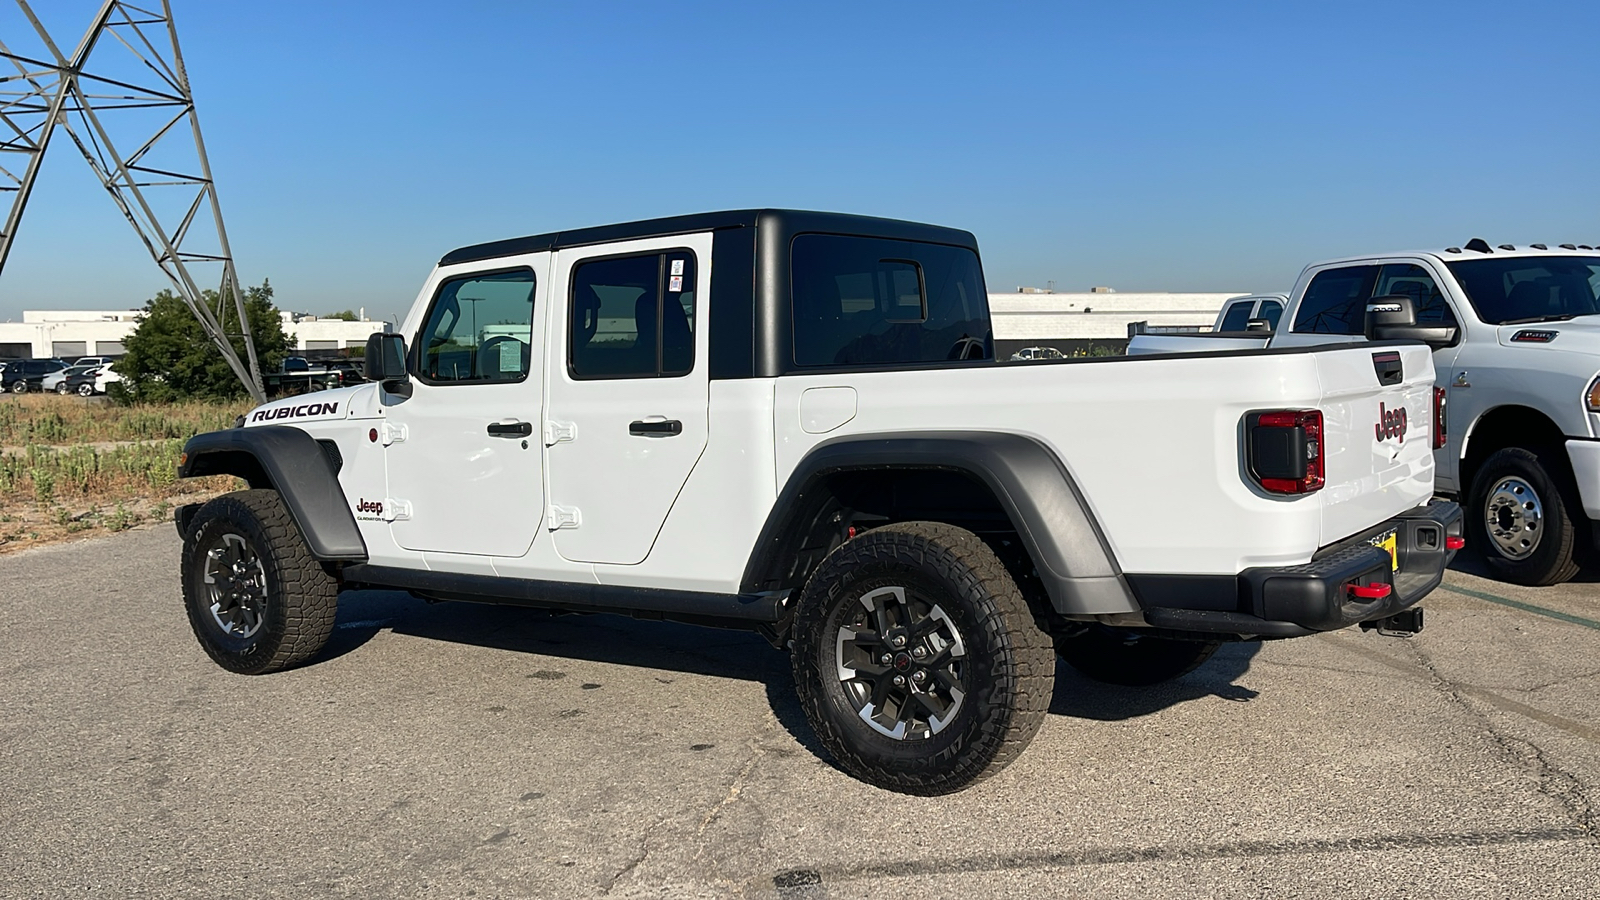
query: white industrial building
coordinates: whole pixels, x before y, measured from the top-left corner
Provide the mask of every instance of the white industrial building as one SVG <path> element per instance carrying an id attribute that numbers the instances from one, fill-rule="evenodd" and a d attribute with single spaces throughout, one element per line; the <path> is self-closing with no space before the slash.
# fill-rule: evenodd
<path id="1" fill-rule="evenodd" d="M 1143 322 L 1151 328 L 1209 330 L 1227 300 L 1249 292 L 1201 293 L 1176 293 L 1154 292 L 1122 293 L 1103 288 L 1088 292 L 1050 292 L 1024 288 L 1016 292 L 988 294 L 998 358 L 1005 358 L 1025 346 L 1050 346 L 1070 355 L 1098 346 L 1119 352 L 1128 342 L 1130 324 Z"/>
<path id="2" fill-rule="evenodd" d="M 1150 328 L 1207 330 L 1227 300 L 1248 292 L 1200 293 L 1121 293 L 1100 288 L 1090 292 L 1050 292 L 1026 288 L 1013 292 L 988 294 L 998 357 L 1003 359 L 1025 346 L 1049 346 L 1071 355 L 1102 346 L 1118 352 L 1126 345 L 1131 323 L 1146 323 Z M 141 311 L 79 311 L 25 310 L 22 323 L 0 322 L 0 358 L 70 358 L 92 355 L 121 355 L 124 338 L 136 328 Z M 392 330 L 386 321 L 349 321 L 283 312 L 283 327 L 298 352 L 322 355 L 364 346 L 369 335 Z"/>
<path id="3" fill-rule="evenodd" d="M 72 358 L 84 356 L 118 356 L 125 352 L 123 341 L 137 326 L 142 310 L 98 311 L 28 310 L 23 312 L 21 323 L 0 322 L 0 358 Z M 283 329 L 298 352 L 320 354 L 364 346 L 371 333 L 391 331 L 390 323 L 367 320 L 363 314 L 357 322 L 282 312 Z"/>

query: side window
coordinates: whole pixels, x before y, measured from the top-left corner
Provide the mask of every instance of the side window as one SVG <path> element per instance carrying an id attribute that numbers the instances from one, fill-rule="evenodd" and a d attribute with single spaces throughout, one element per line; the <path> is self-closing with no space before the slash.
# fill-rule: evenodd
<path id="1" fill-rule="evenodd" d="M 1241 332 L 1245 330 L 1249 319 L 1253 301 L 1247 300 L 1233 303 L 1228 309 L 1223 319 L 1219 330 L 1223 332 Z"/>
<path id="2" fill-rule="evenodd" d="M 1314 276 L 1301 301 L 1293 326 L 1294 332 L 1354 335 L 1363 334 L 1366 302 L 1371 296 L 1379 266 L 1358 266 L 1325 270 Z"/>
<path id="3" fill-rule="evenodd" d="M 819 234 L 801 234 L 792 242 L 793 349 L 797 366 L 867 365 L 992 358 L 992 340 L 986 294 L 976 255 L 969 249 L 938 244 Z"/>
<path id="4" fill-rule="evenodd" d="M 1382 268 L 1373 296 L 1406 295 L 1411 297 L 1416 311 L 1416 319 L 1419 324 L 1457 326 L 1457 321 L 1437 284 L 1427 270 L 1421 266 L 1413 264 L 1389 264 Z"/>
<path id="5" fill-rule="evenodd" d="M 1271 330 L 1276 331 L 1278 323 L 1284 310 L 1282 304 L 1274 300 L 1266 300 L 1261 303 L 1256 317 L 1267 321 Z"/>
<path id="6" fill-rule="evenodd" d="M 450 279 L 440 286 L 414 348 L 414 370 L 425 383 L 439 384 L 516 382 L 524 379 L 529 371 L 535 279 L 532 270 L 518 270 L 468 275 Z"/>
<path id="7" fill-rule="evenodd" d="M 696 259 L 688 249 L 580 262 L 573 270 L 569 326 L 570 372 L 579 379 L 673 376 L 689 373 L 694 363 Z"/>

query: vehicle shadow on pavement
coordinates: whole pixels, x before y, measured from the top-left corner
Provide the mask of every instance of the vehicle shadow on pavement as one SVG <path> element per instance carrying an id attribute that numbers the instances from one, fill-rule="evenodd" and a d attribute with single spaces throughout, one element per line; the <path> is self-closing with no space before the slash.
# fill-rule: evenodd
<path id="1" fill-rule="evenodd" d="M 332 640 L 316 662 L 323 662 L 356 650 L 384 629 L 401 635 L 536 655 L 725 678 L 763 682 L 772 714 L 787 733 L 814 755 L 828 757 L 808 724 L 792 683 L 788 654 L 777 650 L 757 634 L 602 614 L 568 615 L 527 608 L 460 603 L 429 603 L 397 591 L 350 591 L 340 595 L 338 623 Z M 1254 698 L 1257 692 L 1233 683 L 1249 669 L 1260 643 L 1227 643 L 1197 671 L 1165 684 L 1133 688 L 1104 684 L 1087 679 L 1065 663 L 1058 662 L 1051 714 L 1075 718 L 1108 721 L 1142 717 L 1184 702 L 1214 696 L 1245 703 Z"/>
<path id="2" fill-rule="evenodd" d="M 1449 566 L 1449 570 L 1474 576 L 1493 581 L 1499 581 L 1499 577 L 1489 567 L 1481 554 L 1469 550 L 1458 553 Z M 1567 583 L 1600 583 L 1600 555 L 1590 552 L 1579 556 L 1579 561 L 1583 568 Z"/>
<path id="3" fill-rule="evenodd" d="M 1234 642 L 1223 645 L 1212 658 L 1193 672 L 1172 681 L 1145 687 L 1128 687 L 1106 684 L 1088 679 L 1066 663 L 1058 660 L 1054 698 L 1050 708 L 1051 714 L 1102 721 L 1124 720 L 1151 714 L 1181 703 L 1211 696 L 1239 702 L 1250 702 L 1259 692 L 1233 683 L 1250 669 L 1251 661 L 1261 649 L 1261 642 Z"/>
<path id="4" fill-rule="evenodd" d="M 338 623 L 332 638 L 317 663 L 354 651 L 385 628 L 396 634 L 509 651 L 752 681 L 766 681 L 775 671 L 788 672 L 787 658 L 757 634 L 605 614 L 567 614 L 523 607 L 459 602 L 430 603 L 393 591 L 346 591 L 339 596 Z"/>

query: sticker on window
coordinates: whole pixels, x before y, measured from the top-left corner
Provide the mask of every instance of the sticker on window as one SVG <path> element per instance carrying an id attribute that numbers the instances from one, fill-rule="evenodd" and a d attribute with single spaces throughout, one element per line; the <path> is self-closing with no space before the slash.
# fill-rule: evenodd
<path id="1" fill-rule="evenodd" d="M 682 292 L 683 288 L 683 275 L 671 275 L 669 283 L 669 292 Z"/>
<path id="2" fill-rule="evenodd" d="M 671 261 L 671 268 L 670 275 L 676 276 L 680 276 L 684 274 L 685 261 L 681 259 L 675 259 Z"/>

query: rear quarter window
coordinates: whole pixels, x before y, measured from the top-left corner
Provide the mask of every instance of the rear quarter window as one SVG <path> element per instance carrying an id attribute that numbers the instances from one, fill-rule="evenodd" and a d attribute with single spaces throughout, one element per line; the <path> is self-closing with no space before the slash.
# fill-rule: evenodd
<path id="1" fill-rule="evenodd" d="M 810 367 L 866 365 L 992 359 L 992 338 L 987 298 L 976 253 L 967 248 L 915 242 L 820 234 L 801 234 L 792 243 L 793 346 L 795 365 Z"/>

